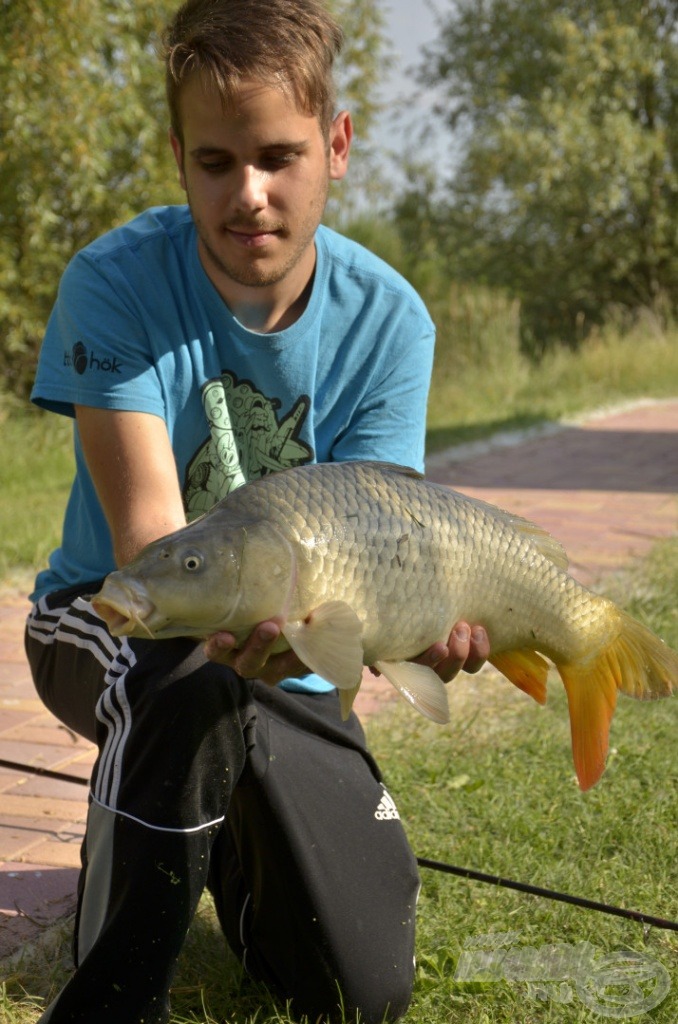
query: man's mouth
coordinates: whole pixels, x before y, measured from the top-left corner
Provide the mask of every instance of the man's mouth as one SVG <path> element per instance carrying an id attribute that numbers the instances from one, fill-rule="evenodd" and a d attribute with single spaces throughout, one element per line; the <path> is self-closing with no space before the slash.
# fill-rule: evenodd
<path id="1" fill-rule="evenodd" d="M 273 225 L 269 226 L 251 226 L 251 227 L 231 225 L 227 225 L 225 231 L 233 240 L 247 248 L 254 248 L 268 244 L 282 233 L 282 227 Z"/>
<path id="2" fill-rule="evenodd" d="M 228 233 L 231 238 L 239 244 L 248 248 L 256 248 L 267 244 L 275 237 L 275 233 L 267 232 L 247 233 L 228 229 Z"/>

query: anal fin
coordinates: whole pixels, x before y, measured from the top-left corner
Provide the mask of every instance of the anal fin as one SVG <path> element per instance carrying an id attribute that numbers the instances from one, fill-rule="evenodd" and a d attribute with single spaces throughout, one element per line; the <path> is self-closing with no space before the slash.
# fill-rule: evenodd
<path id="1" fill-rule="evenodd" d="M 546 683 L 549 670 L 549 664 L 543 657 L 533 650 L 526 648 L 491 654 L 489 659 L 490 663 L 516 686 L 540 704 L 545 704 L 547 697 Z"/>

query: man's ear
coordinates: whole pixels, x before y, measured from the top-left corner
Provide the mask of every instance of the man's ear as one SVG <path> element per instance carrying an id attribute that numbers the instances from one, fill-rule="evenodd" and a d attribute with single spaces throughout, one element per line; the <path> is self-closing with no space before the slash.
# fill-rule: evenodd
<path id="1" fill-rule="evenodd" d="M 179 172 L 179 180 L 181 188 L 186 192 L 186 183 L 184 169 L 183 148 L 181 142 L 170 127 L 169 134 L 169 138 Z"/>
<path id="2" fill-rule="evenodd" d="M 347 172 L 349 160 L 349 155 L 353 134 L 353 127 L 349 111 L 341 111 L 334 119 L 330 127 L 330 179 L 335 180 L 341 180 Z"/>

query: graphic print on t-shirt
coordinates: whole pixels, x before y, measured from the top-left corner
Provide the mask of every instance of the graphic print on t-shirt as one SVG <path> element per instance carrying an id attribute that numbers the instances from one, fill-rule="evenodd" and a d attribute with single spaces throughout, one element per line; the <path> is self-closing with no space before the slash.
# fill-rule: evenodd
<path id="1" fill-rule="evenodd" d="M 221 499 L 248 480 L 310 461 L 313 453 L 309 446 L 299 440 L 299 434 L 309 411 L 310 401 L 307 395 L 300 396 L 289 413 L 279 418 L 280 399 L 268 398 L 248 380 L 239 380 L 233 373 L 223 372 L 221 376 L 208 381 L 202 388 L 202 399 L 211 435 L 199 448 L 187 465 L 183 495 L 185 508 L 189 519 L 201 515 Z"/>

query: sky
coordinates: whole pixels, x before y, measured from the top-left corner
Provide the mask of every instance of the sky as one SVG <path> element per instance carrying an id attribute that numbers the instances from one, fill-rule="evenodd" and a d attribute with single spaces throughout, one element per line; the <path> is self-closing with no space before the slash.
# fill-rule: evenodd
<path id="1" fill-rule="evenodd" d="M 405 88 L 409 85 L 405 72 L 408 65 L 420 62 L 421 48 L 436 38 L 436 28 L 431 5 L 425 0 L 381 0 L 381 6 L 386 19 L 385 29 L 391 40 L 399 59 L 391 78 L 390 87 L 397 89 L 400 87 Z"/>
<path id="2" fill-rule="evenodd" d="M 389 76 L 382 85 L 382 98 L 393 113 L 374 129 L 373 140 L 380 147 L 397 148 L 396 141 L 402 136 L 398 130 L 394 131 L 394 123 L 398 128 L 421 125 L 422 117 L 430 113 L 431 105 L 421 87 L 415 83 L 413 68 L 421 64 L 423 46 L 435 40 L 437 32 L 435 19 L 430 0 L 380 0 L 385 19 L 384 32 L 390 38 L 394 54 L 394 65 Z M 438 135 L 427 135 L 427 141 L 416 152 L 431 159 L 449 150 L 449 138 L 442 132 Z M 398 112 L 398 102 L 409 98 L 408 109 L 410 113 Z M 446 4 L 439 4 L 444 11 Z"/>

